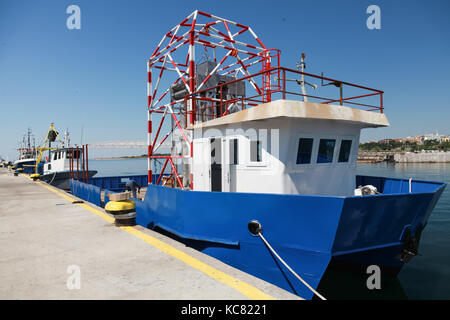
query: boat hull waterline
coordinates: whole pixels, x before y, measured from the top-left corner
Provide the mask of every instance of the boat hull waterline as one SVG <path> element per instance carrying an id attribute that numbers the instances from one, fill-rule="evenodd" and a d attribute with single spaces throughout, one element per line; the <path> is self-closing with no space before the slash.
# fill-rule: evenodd
<path id="1" fill-rule="evenodd" d="M 56 172 L 43 175 L 40 176 L 40 180 L 41 180 L 50 184 L 58 188 L 66 190 L 70 190 L 70 184 L 71 174 L 75 175 L 75 179 L 77 177 L 77 173 L 76 172 L 64 171 L 56 171 Z M 90 170 L 85 172 L 88 176 L 90 178 L 97 174 L 97 170 Z M 81 172 L 79 175 L 81 181 L 83 177 Z"/>

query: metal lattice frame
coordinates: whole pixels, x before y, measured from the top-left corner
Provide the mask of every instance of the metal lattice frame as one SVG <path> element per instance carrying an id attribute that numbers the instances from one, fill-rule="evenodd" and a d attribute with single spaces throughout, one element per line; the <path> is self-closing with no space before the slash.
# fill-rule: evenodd
<path id="1" fill-rule="evenodd" d="M 196 10 L 165 34 L 148 61 L 147 65 L 148 79 L 147 89 L 148 103 L 148 136 L 147 140 L 148 150 L 148 182 L 152 184 L 152 159 L 159 158 L 166 158 L 164 169 L 169 163 L 173 173 L 182 189 L 183 187 L 174 163 L 174 158 L 192 158 L 192 143 L 185 131 L 185 126 L 180 125 L 181 117 L 190 115 L 189 123 L 194 124 L 196 105 L 191 95 L 195 92 L 201 90 L 212 75 L 216 72 L 221 75 L 243 75 L 257 93 L 264 96 L 266 101 L 270 101 L 269 93 L 265 93 L 270 87 L 270 77 L 265 79 L 260 87 L 250 76 L 252 68 L 256 68 L 258 63 L 262 63 L 263 69 L 270 69 L 270 53 L 261 41 L 250 27 L 242 24 Z M 158 156 L 154 154 L 158 147 L 172 134 L 173 130 L 169 131 L 160 142 L 156 145 L 163 123 L 168 112 L 176 125 L 175 130 L 179 130 L 190 151 L 190 156 Z M 215 67 L 200 84 L 196 84 L 196 72 L 195 68 L 196 56 L 196 49 L 199 45 L 205 52 L 212 51 Z M 189 97 L 174 101 L 169 101 L 170 85 L 183 82 Z M 154 138 L 152 134 L 152 113 L 163 114 Z M 153 88 L 152 73 L 155 69 L 157 73 L 157 79 Z M 161 91 L 161 85 L 167 85 L 166 90 Z M 182 116 L 183 107 L 188 111 Z M 191 190 L 193 188 L 191 173 Z M 257 71 L 262 71 L 260 66 Z M 185 125 L 189 122 L 185 121 Z"/>

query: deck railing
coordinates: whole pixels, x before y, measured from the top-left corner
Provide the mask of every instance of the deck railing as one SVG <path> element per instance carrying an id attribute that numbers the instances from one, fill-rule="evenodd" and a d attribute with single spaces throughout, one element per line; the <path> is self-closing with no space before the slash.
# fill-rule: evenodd
<path id="1" fill-rule="evenodd" d="M 347 105 L 369 111 L 383 112 L 383 91 L 347 82 L 282 67 L 274 67 L 248 76 L 197 91 L 186 96 L 184 100 L 186 124 L 206 121 L 226 115 L 232 112 L 279 99 L 305 100 L 327 104 Z M 233 96 L 226 90 L 232 85 L 236 88 L 239 82 L 245 83 L 246 96 Z M 315 90 L 314 86 L 322 90 L 325 95 L 306 94 L 302 93 L 301 86 L 302 82 L 301 78 L 302 74 L 308 91 Z M 214 98 L 205 96 L 213 91 L 216 93 Z M 313 81 L 320 81 L 320 84 L 312 84 Z M 348 97 L 343 94 L 349 92 Z"/>

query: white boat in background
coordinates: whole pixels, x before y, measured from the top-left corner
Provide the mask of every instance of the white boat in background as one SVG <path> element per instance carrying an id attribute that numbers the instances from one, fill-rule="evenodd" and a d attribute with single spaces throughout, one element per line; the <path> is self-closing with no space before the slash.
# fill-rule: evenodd
<path id="1" fill-rule="evenodd" d="M 78 146 L 70 147 L 69 133 L 66 129 L 64 136 L 64 141 L 58 140 L 57 142 L 58 134 L 52 123 L 45 139 L 44 146 L 47 140 L 48 142 L 48 147 L 39 148 L 41 152 L 39 158 L 40 159 L 43 151 L 48 150 L 49 153 L 42 169 L 40 179 L 56 187 L 63 189 L 70 189 L 70 179 L 75 178 L 79 179 L 82 174 L 85 179 L 93 177 L 98 172 L 94 170 L 82 170 L 85 168 L 84 157 L 81 156 L 81 150 Z M 59 143 L 60 147 L 51 147 L 51 142 L 55 142 Z"/>
<path id="2" fill-rule="evenodd" d="M 83 166 L 83 159 L 81 159 L 81 150 L 79 149 L 69 147 L 67 148 L 60 148 L 50 151 L 49 161 L 44 164 L 43 173 L 40 178 L 43 181 L 62 189 L 70 189 L 70 180 L 73 174 L 76 179 L 77 174 L 81 177 L 82 173 L 81 173 Z M 98 172 L 95 170 L 85 171 L 89 178 L 93 177 Z M 76 167 L 71 173 L 71 162 L 80 164 L 78 165 L 79 171 Z"/>

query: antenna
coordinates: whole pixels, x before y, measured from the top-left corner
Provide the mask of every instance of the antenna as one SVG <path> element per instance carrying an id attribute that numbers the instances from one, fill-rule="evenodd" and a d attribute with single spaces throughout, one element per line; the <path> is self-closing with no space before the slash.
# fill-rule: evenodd
<path id="1" fill-rule="evenodd" d="M 333 81 L 326 83 L 323 82 L 323 73 L 322 71 L 321 78 L 321 85 L 322 87 L 330 85 L 334 85 L 335 87 L 339 88 L 340 99 L 340 103 L 342 106 L 343 102 L 342 103 L 343 95 L 343 82 L 339 81 Z"/>
<path id="2" fill-rule="evenodd" d="M 301 62 L 296 62 L 297 71 L 301 72 L 301 79 L 291 79 L 287 78 L 284 80 L 289 81 L 295 82 L 301 86 L 303 98 L 303 101 L 307 102 L 307 98 L 305 84 L 310 86 L 311 87 L 315 90 L 319 87 L 318 86 L 314 84 L 312 84 L 304 80 L 304 75 L 303 73 L 306 66 L 305 60 L 306 56 L 303 52 L 301 55 Z M 275 75 L 274 80 L 274 81 L 278 81 L 280 77 L 276 76 Z"/>

